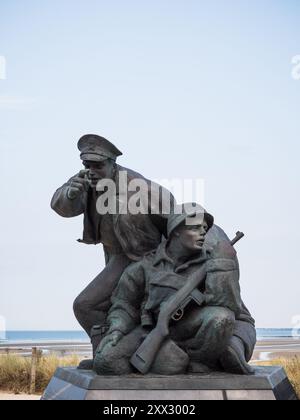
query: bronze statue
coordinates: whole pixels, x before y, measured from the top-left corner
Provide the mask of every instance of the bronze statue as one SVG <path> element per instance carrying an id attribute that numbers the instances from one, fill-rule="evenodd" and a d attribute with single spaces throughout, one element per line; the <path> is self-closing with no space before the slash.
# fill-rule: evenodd
<path id="1" fill-rule="evenodd" d="M 239 265 L 233 245 L 242 235 L 238 236 L 232 243 L 221 229 L 214 224 L 214 218 L 199 205 L 188 203 L 177 207 L 174 198 L 170 192 L 133 171 L 117 165 L 116 159 L 123 154 L 107 139 L 93 134 L 84 136 L 77 142 L 84 168 L 56 191 L 52 199 L 51 206 L 61 217 L 72 217 L 84 215 L 84 229 L 82 242 L 88 244 L 103 244 L 106 266 L 74 301 L 74 312 L 77 320 L 91 338 L 94 360 L 84 360 L 78 368 L 95 370 L 99 374 L 126 374 L 131 372 L 168 374 L 197 373 L 218 370 L 242 374 L 250 374 L 254 371 L 248 364 L 253 352 L 256 341 L 255 323 L 241 299 L 239 280 Z M 140 193 L 136 194 L 133 185 L 138 187 Z"/>
<path id="2" fill-rule="evenodd" d="M 242 374 L 250 374 L 254 372 L 247 362 L 251 359 L 256 339 L 254 321 L 242 301 L 240 293 L 238 263 L 235 250 L 226 236 L 214 223 L 213 217 L 205 211 L 201 224 L 186 225 L 186 219 L 191 216 L 184 212 L 180 214 L 171 214 L 168 219 L 168 239 L 162 242 L 156 250 L 144 257 L 141 261 L 131 265 L 125 270 L 113 295 L 111 308 L 108 316 L 109 330 L 97 349 L 94 364 L 95 371 L 99 374 L 121 375 L 136 372 L 170 375 L 188 373 L 201 373 L 218 370 Z"/>

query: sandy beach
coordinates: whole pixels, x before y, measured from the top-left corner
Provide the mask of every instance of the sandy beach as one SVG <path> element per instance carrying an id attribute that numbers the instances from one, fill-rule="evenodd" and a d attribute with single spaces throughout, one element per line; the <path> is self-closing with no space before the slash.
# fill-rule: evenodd
<path id="1" fill-rule="evenodd" d="M 35 401 L 40 400 L 41 396 L 37 395 L 20 394 L 4 393 L 0 392 L 0 401 L 8 401 L 12 400 L 16 401 L 17 400 L 21 401 L 26 400 L 31 400 Z"/>
<path id="2" fill-rule="evenodd" d="M 294 338 L 282 338 L 259 340 L 256 345 L 252 360 L 252 364 L 256 361 L 266 361 L 282 357 L 286 358 L 290 358 L 296 356 L 300 357 L 300 338 Z"/>
<path id="3" fill-rule="evenodd" d="M 52 353 L 62 357 L 76 354 L 80 357 L 84 358 L 91 357 L 92 351 L 91 345 L 87 342 L 46 341 L 44 342 L 22 342 L 7 344 L 4 343 L 0 344 L 0 354 L 16 354 L 22 356 L 30 356 L 31 354 L 32 347 L 37 347 L 37 349 L 42 351 L 45 356 Z M 280 357 L 287 357 L 300 356 L 300 338 L 290 338 L 280 338 L 262 339 L 258 341 L 253 355 L 252 362 L 259 361 L 265 361 Z"/>
<path id="4" fill-rule="evenodd" d="M 83 358 L 87 357 L 91 357 L 92 351 L 91 345 L 87 342 L 78 342 L 56 341 L 48 341 L 42 342 L 40 341 L 36 342 L 32 341 L 30 342 L 16 342 L 7 344 L 5 343 L 0 344 L 0 354 L 14 354 L 26 357 L 31 356 L 32 348 L 35 347 L 43 352 L 43 355 L 54 353 L 58 356 L 62 357 L 76 354 Z"/>
<path id="5" fill-rule="evenodd" d="M 44 355 L 50 354 L 54 354 L 61 357 L 62 356 L 77 355 L 81 358 L 91 357 L 92 348 L 90 344 L 86 342 L 65 342 L 59 341 L 48 342 L 22 342 L 10 344 L 0 344 L 0 355 L 10 354 L 14 354 L 22 356 L 29 357 L 31 354 L 32 347 L 36 347 L 43 352 Z M 296 356 L 300 357 L 300 338 L 282 338 L 262 339 L 258 341 L 250 364 L 254 364 L 258 362 L 265 362 L 282 357 L 288 359 Z M 14 394 L 0 391 L 0 400 L 40 400 L 40 395 Z"/>

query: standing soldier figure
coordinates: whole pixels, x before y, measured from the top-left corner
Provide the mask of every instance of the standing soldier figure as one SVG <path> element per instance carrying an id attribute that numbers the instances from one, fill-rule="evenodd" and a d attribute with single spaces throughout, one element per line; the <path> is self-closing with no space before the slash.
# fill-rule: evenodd
<path id="1" fill-rule="evenodd" d="M 79 141 L 78 145 L 85 170 L 81 171 L 56 191 L 52 199 L 51 206 L 60 216 L 69 218 L 84 214 L 84 226 L 83 239 L 78 241 L 88 244 L 102 244 L 104 248 L 106 266 L 75 300 L 74 305 L 74 312 L 77 320 L 90 337 L 95 351 L 106 329 L 106 317 L 111 304 L 111 296 L 124 270 L 131 262 L 141 260 L 145 254 L 157 248 L 163 236 L 166 236 L 168 214 L 164 214 L 162 197 L 169 197 L 169 210 L 173 204 L 173 195 L 159 186 L 159 194 L 156 200 L 149 200 L 151 188 L 151 182 L 132 170 L 124 168 L 116 164 L 116 159 L 123 154 L 110 142 L 99 135 L 84 135 Z M 143 193 L 149 204 L 147 213 L 128 214 L 99 214 L 96 209 L 96 203 L 101 194 L 96 188 L 99 181 L 105 179 L 114 181 L 116 188 L 115 201 L 122 201 L 118 189 L 120 174 L 123 170 L 127 173 L 127 185 L 133 180 L 143 180 L 148 187 Z M 92 361 L 88 360 L 81 363 L 79 367 L 83 369 L 92 368 Z M 128 192 L 128 201 L 132 195 L 132 192 Z"/>

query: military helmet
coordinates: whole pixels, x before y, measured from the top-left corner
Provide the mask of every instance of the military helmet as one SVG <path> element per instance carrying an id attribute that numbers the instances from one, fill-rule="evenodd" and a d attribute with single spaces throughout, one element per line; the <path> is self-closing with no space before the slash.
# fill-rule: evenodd
<path id="1" fill-rule="evenodd" d="M 174 230 L 181 225 L 186 221 L 188 225 L 197 225 L 201 224 L 204 219 L 207 223 L 210 230 L 214 223 L 214 217 L 209 213 L 200 205 L 196 203 L 184 203 L 184 204 L 176 206 L 173 213 L 169 215 L 168 219 L 167 230 L 168 239 Z"/>

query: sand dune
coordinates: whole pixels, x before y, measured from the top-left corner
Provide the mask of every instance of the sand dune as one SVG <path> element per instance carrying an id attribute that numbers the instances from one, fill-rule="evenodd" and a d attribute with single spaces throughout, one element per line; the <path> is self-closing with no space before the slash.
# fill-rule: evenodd
<path id="1" fill-rule="evenodd" d="M 9 400 L 40 400 L 41 396 L 37 395 L 19 394 L 4 393 L 0 392 L 0 401 Z"/>

